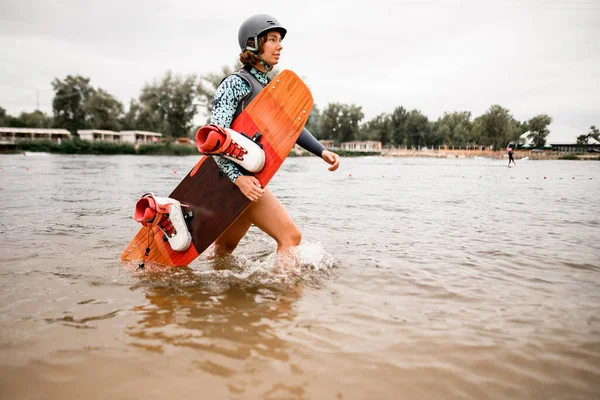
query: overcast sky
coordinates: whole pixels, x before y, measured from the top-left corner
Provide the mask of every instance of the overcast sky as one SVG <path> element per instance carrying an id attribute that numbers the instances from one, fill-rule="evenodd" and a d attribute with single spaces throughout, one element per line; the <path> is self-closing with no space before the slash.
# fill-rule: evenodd
<path id="1" fill-rule="evenodd" d="M 419 109 L 433 121 L 447 111 L 471 111 L 476 118 L 494 104 L 508 108 L 516 119 L 525 120 L 543 112 L 554 118 L 549 142 L 574 141 L 577 135 L 588 132 L 590 125 L 600 126 L 600 0 L 353 0 L 251 1 L 229 0 L 220 1 L 96 0 L 0 0 L 0 105 L 13 115 L 38 108 L 51 114 L 52 80 L 76 73 L 91 78 L 92 86 L 105 89 L 127 106 L 131 98 L 137 98 L 144 84 L 160 79 L 168 69 L 180 75 L 216 72 L 224 65 L 233 66 L 239 53 L 237 34 L 241 22 L 250 15 L 264 13 L 273 15 L 288 29 L 279 68 L 292 70 L 305 79 L 320 110 L 332 101 L 362 106 L 366 121 L 381 113 L 389 113 L 397 106 Z"/>

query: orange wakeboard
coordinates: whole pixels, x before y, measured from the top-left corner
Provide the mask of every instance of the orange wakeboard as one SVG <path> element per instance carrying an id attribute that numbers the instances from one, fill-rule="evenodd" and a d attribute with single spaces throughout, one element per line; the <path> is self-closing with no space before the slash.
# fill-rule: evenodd
<path id="1" fill-rule="evenodd" d="M 169 196 L 185 205 L 184 212 L 193 214 L 188 224 L 192 239 L 192 245 L 185 251 L 174 251 L 167 241 L 163 240 L 164 232 L 156 226 L 142 227 L 121 255 L 121 261 L 142 261 L 174 267 L 188 265 L 213 243 L 238 217 L 251 203 L 219 168 L 211 156 L 203 156 Z M 251 137 L 257 133 L 262 135 L 258 141 L 265 153 L 265 165 L 262 170 L 254 175 L 264 188 L 280 167 L 294 145 L 309 117 L 313 102 L 312 96 L 309 89 L 295 73 L 289 70 L 284 70 L 271 81 L 251 102 L 234 121 L 231 128 L 236 131 Z"/>

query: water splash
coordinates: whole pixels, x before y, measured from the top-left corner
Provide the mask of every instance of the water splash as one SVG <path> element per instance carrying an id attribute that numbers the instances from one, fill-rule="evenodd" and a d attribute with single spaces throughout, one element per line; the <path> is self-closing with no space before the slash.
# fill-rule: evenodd
<path id="1" fill-rule="evenodd" d="M 144 270 L 134 270 L 132 266 L 126 267 L 130 274 L 138 278 L 137 287 L 175 287 L 184 288 L 194 287 L 208 293 L 217 294 L 236 288 L 240 290 L 253 291 L 263 288 L 280 292 L 286 292 L 296 289 L 298 285 L 319 285 L 323 276 L 327 276 L 335 266 L 333 257 L 325 251 L 320 242 L 306 242 L 292 250 L 291 254 L 283 259 L 276 253 L 275 249 L 263 250 L 252 254 L 230 255 L 216 258 L 212 257 L 212 247 L 188 267 L 178 268 L 171 268 L 147 263 Z"/>

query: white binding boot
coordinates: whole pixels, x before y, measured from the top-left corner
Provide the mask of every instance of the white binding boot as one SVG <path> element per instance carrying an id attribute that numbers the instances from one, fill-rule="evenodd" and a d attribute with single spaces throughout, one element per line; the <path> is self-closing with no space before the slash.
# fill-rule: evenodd
<path id="1" fill-rule="evenodd" d="M 164 197 L 158 197 L 151 193 L 146 193 L 136 202 L 135 220 L 145 226 L 151 227 L 152 224 L 156 223 L 165 235 L 172 249 L 176 251 L 184 251 L 188 249 L 191 243 L 192 239 L 191 235 L 187 227 L 181 207 L 181 203 L 177 200 Z"/>
<path id="2" fill-rule="evenodd" d="M 263 169 L 265 162 L 265 155 L 263 149 L 255 142 L 246 136 L 228 128 L 223 128 L 214 124 L 210 124 L 199 128 L 196 134 L 196 141 L 198 149 L 202 154 L 209 155 L 220 155 L 238 164 L 246 170 L 253 173 L 259 172 Z"/>

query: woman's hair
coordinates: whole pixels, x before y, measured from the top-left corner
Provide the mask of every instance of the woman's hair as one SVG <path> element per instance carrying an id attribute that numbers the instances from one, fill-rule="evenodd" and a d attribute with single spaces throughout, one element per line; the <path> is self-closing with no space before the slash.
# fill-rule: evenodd
<path id="1" fill-rule="evenodd" d="M 259 55 L 249 50 L 245 50 L 240 53 L 239 58 L 240 62 L 244 65 L 248 64 L 252 65 L 259 64 L 261 60 L 259 54 L 263 51 L 266 40 L 266 35 L 261 35 L 258 39 L 258 43 Z M 254 39 L 248 39 L 248 45 L 254 47 Z"/>

